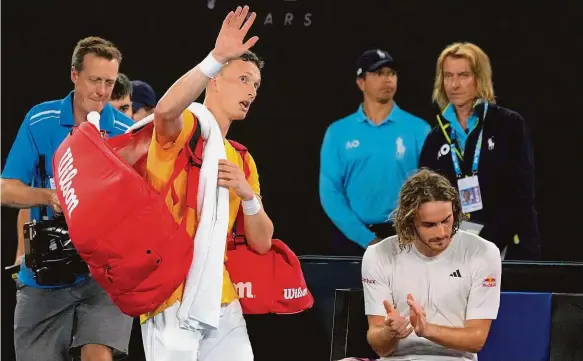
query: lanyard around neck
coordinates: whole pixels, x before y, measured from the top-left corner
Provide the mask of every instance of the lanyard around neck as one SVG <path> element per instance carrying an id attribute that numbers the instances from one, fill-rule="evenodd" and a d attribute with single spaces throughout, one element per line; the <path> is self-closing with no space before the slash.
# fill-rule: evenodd
<path id="1" fill-rule="evenodd" d="M 446 139 L 450 144 L 450 150 L 452 157 L 453 166 L 456 173 L 457 178 L 461 178 L 463 174 L 462 173 L 459 163 L 459 159 L 463 159 L 463 157 L 457 148 L 457 145 L 455 131 L 452 126 L 448 135 L 440 116 L 438 114 L 438 121 L 444 135 Z M 472 174 L 476 175 L 478 171 L 478 167 L 481 150 L 483 135 L 483 123 L 480 131 L 476 145 L 472 165 Z M 484 111 L 482 119 L 484 121 L 487 113 L 488 107 L 488 103 L 486 100 L 484 103 Z"/>

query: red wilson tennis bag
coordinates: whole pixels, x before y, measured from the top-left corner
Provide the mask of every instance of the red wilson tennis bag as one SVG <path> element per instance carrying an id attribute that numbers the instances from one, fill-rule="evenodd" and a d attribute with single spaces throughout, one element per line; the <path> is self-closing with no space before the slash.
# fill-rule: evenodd
<path id="1" fill-rule="evenodd" d="M 193 240 L 186 231 L 185 222 L 177 225 L 165 202 L 165 195 L 174 191 L 170 185 L 183 168 L 189 172 L 187 203 L 195 205 L 203 144 L 198 123 L 176 162 L 176 166 L 167 188 L 158 194 L 144 179 L 147 152 L 152 138 L 153 122 L 129 133 L 104 140 L 96 127 L 87 121 L 76 127 L 59 147 L 54 155 L 53 164 L 57 194 L 67 222 L 71 239 L 76 249 L 87 264 L 93 278 L 103 287 L 120 310 L 129 316 L 137 316 L 152 311 L 167 299 L 186 278 L 193 256 Z"/>
<path id="2" fill-rule="evenodd" d="M 234 231 L 227 240 L 227 258 L 226 267 L 238 294 L 242 309 L 244 314 L 265 314 L 269 313 L 282 314 L 289 314 L 298 313 L 313 307 L 314 299 L 307 287 L 299 260 L 292 250 L 279 239 L 272 239 L 272 247 L 266 255 L 260 255 L 254 252 L 246 243 L 244 229 L 244 216 L 240 205 Z M 243 159 L 245 175 L 248 179 L 250 172 L 246 159 L 247 148 L 236 142 L 230 141 L 234 148 L 238 150 Z"/>

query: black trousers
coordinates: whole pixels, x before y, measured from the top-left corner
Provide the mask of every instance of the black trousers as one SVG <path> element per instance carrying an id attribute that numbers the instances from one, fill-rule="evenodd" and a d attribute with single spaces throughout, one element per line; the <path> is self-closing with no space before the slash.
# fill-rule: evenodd
<path id="1" fill-rule="evenodd" d="M 338 228 L 334 227 L 332 243 L 332 249 L 333 255 L 344 256 L 362 256 L 366 250 L 362 246 L 346 237 Z M 383 239 L 395 235 L 395 230 L 392 223 L 382 223 L 380 224 L 369 225 L 368 228 L 378 236 L 376 237 Z"/>

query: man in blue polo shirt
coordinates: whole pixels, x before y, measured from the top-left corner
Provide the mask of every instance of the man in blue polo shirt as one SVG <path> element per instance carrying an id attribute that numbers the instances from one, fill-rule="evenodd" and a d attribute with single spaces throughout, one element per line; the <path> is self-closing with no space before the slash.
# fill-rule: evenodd
<path id="1" fill-rule="evenodd" d="M 27 113 L 8 156 L 1 178 L 2 205 L 25 209 L 31 208 L 30 220 L 42 221 L 41 211 L 45 210 L 49 220 L 57 212 L 61 212 L 53 180 L 52 158 L 56 149 L 74 127 L 84 121 L 90 112 L 100 112 L 100 128 L 110 136 L 122 134 L 133 124 L 132 120 L 110 106 L 108 102 L 116 80 L 121 59 L 121 53 L 111 42 L 95 37 L 79 40 L 73 52 L 71 74 L 75 89 L 64 99 L 45 102 L 35 106 Z M 71 356 L 80 357 L 83 361 L 108 360 L 127 354 L 133 319 L 123 314 L 99 285 L 87 273 L 79 274 L 63 272 L 58 274 L 66 280 L 68 275 L 77 278 L 72 284 L 39 284 L 32 270 L 22 260 L 17 279 L 17 303 L 15 313 L 15 349 L 17 361 L 51 360 L 60 361 L 71 360 Z"/>
<path id="2" fill-rule="evenodd" d="M 394 100 L 397 87 L 397 66 L 389 53 L 379 49 L 372 49 L 364 52 L 357 62 L 356 82 L 363 94 L 363 101 L 356 112 L 331 124 L 326 132 L 321 149 L 320 177 L 319 188 L 321 203 L 326 213 L 337 228 L 333 238 L 333 247 L 336 253 L 343 255 L 362 255 L 368 245 L 395 234 L 390 218 L 391 213 L 396 207 L 400 189 L 408 177 L 417 170 L 419 157 L 425 139 L 431 127 L 423 120 L 399 108 Z"/>

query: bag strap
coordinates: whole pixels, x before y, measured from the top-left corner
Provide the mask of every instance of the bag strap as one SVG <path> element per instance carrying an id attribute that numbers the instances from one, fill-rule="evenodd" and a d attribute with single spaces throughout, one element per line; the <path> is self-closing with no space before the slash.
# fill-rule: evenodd
<path id="1" fill-rule="evenodd" d="M 249 178 L 251 172 L 248 164 L 246 161 L 246 157 L 248 153 L 248 149 L 243 145 L 237 142 L 232 140 L 228 140 L 231 145 L 237 150 L 242 158 L 243 162 L 243 166 L 246 179 Z"/>
<path id="2" fill-rule="evenodd" d="M 202 165 L 202 154 L 204 141 L 201 135 L 201 128 L 198 119 L 193 114 L 194 120 L 194 126 L 189 136 L 189 140 L 179 152 L 178 156 L 175 162 L 173 171 L 166 185 L 160 193 L 165 200 L 169 191 L 175 204 L 178 202 L 178 196 L 173 184 L 183 169 L 187 171 L 186 198 L 186 204 L 187 208 L 192 208 L 196 210 L 197 205 L 198 181 L 200 174 L 200 169 Z M 181 223 L 181 227 L 186 227 L 187 213 L 185 213 Z"/>
<path id="3" fill-rule="evenodd" d="M 227 246 L 229 250 L 235 249 L 237 245 L 241 245 L 247 243 L 245 236 L 244 223 L 244 215 L 242 209 L 242 205 L 240 204 L 235 222 L 232 231 L 232 237 L 228 237 Z M 243 161 L 243 168 L 246 180 L 248 179 L 251 173 L 246 157 L 248 153 L 248 149 L 241 144 L 233 140 L 229 140 L 229 142 L 239 153 Z"/>
<path id="4" fill-rule="evenodd" d="M 195 115 L 195 124 L 187 146 L 185 146 L 185 151 L 182 153 L 187 153 L 187 157 L 189 162 L 186 197 L 186 206 L 195 210 L 197 209 L 197 201 L 199 184 L 199 180 L 202 163 L 204 139 L 201 135 L 201 128 L 199 122 Z"/>

